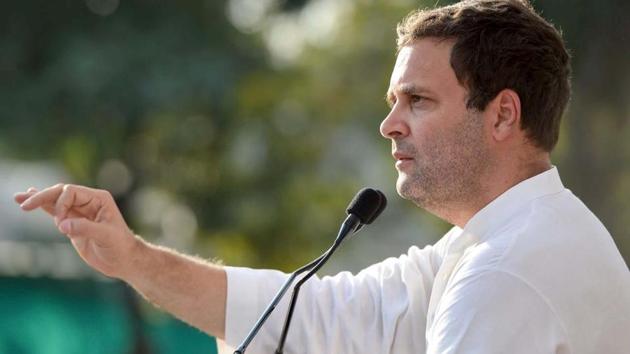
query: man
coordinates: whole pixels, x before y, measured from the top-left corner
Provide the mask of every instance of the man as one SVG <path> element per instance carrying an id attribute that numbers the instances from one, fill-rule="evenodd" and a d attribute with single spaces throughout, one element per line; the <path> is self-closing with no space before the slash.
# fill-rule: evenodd
<path id="1" fill-rule="evenodd" d="M 390 140 L 399 176 L 396 187 L 401 196 L 455 225 L 437 244 L 422 248 L 412 247 L 407 254 L 378 263 L 355 275 L 343 272 L 333 277 L 314 278 L 303 288 L 286 346 L 286 353 L 630 353 L 630 273 L 604 226 L 562 183 L 548 156 L 557 141 L 560 119 L 569 98 L 569 58 L 559 33 L 527 4 L 516 0 L 478 0 L 411 14 L 398 27 L 398 56 L 386 98 L 392 109 L 381 125 L 381 133 Z M 192 325 L 237 346 L 287 276 L 280 272 L 213 265 L 143 241 L 129 230 L 109 193 L 84 187 L 60 184 L 41 191 L 31 189 L 14 197 L 24 210 L 42 208 L 54 217 L 60 231 L 68 236 L 79 254 L 89 265 L 106 275 L 127 281 L 150 301 Z M 251 353 L 271 353 L 276 346 L 287 301 L 282 303 L 247 350 Z"/>

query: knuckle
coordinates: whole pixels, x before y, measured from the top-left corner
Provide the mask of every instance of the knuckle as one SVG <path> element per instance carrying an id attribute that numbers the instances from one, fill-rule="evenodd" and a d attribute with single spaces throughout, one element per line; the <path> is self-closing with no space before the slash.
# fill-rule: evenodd
<path id="1" fill-rule="evenodd" d="M 62 189 L 63 191 L 64 192 L 69 193 L 75 191 L 76 187 L 75 185 L 69 184 L 65 184 Z"/>
<path id="2" fill-rule="evenodd" d="M 99 192 L 100 196 L 101 196 L 106 200 L 113 200 L 113 198 L 110 192 L 106 190 L 102 190 L 102 188 Z"/>

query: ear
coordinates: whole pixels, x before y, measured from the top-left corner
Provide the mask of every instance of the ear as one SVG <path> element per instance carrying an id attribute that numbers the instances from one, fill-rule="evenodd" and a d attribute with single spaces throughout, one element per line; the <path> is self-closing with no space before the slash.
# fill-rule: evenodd
<path id="1" fill-rule="evenodd" d="M 491 126 L 491 133 L 494 140 L 498 142 L 504 141 L 515 134 L 520 131 L 521 109 L 521 104 L 520 99 L 517 93 L 510 89 L 504 89 L 498 93 L 496 97 L 492 100 L 490 104 L 493 109 L 490 110 L 491 114 L 490 120 Z"/>

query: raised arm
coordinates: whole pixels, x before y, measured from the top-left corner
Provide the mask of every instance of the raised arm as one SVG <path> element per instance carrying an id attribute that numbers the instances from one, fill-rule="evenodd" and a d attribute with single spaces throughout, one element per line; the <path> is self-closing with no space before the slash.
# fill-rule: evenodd
<path id="1" fill-rule="evenodd" d="M 188 323 L 213 336 L 223 338 L 225 330 L 226 274 L 222 267 L 195 257 L 184 255 L 163 247 L 152 245 L 133 233 L 129 228 L 109 192 L 70 184 L 59 184 L 40 191 L 32 188 L 25 192 L 16 193 L 14 198 L 23 210 L 29 211 L 41 208 L 53 217 L 56 225 L 60 232 L 68 237 L 79 255 L 88 265 L 107 276 L 120 279 L 128 283 L 152 303 Z"/>

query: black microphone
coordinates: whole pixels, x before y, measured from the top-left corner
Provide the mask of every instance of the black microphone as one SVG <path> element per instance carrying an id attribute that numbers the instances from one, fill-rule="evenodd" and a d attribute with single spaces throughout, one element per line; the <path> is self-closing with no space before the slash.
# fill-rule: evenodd
<path id="1" fill-rule="evenodd" d="M 363 226 L 370 224 L 380 215 L 387 205 L 387 200 L 385 195 L 379 190 L 368 188 L 364 188 L 358 192 L 348 206 L 346 211 L 349 216 L 353 214 L 359 218 L 360 222 L 354 232 L 355 233 L 359 231 Z"/>
<path id="2" fill-rule="evenodd" d="M 346 211 L 349 214 L 342 224 L 334 243 L 326 252 L 306 265 L 294 271 L 281 287 L 263 313 L 243 341 L 235 351 L 234 354 L 244 354 L 248 346 L 259 331 L 286 292 L 288 288 L 298 275 L 306 271 L 313 269 L 313 271 L 300 280 L 299 285 L 312 276 L 327 260 L 350 232 L 356 233 L 364 224 L 369 224 L 382 212 L 386 205 L 386 196 L 380 191 L 368 188 L 364 188 L 358 192 L 350 203 Z M 283 335 L 280 343 L 283 345 L 286 335 L 297 296 L 298 286 L 294 288 L 290 307 L 283 330 Z M 280 352 L 283 348 L 279 346 Z"/>
<path id="3" fill-rule="evenodd" d="M 326 252 L 312 269 L 301 279 L 294 286 L 292 295 L 279 342 L 275 354 L 283 354 L 284 345 L 290 325 L 299 292 L 302 285 L 311 277 L 324 265 L 348 234 L 358 232 L 363 226 L 371 223 L 380 215 L 387 205 L 387 200 L 385 196 L 381 191 L 368 188 L 361 189 L 350 203 L 347 209 L 348 216 L 341 226 L 337 237 L 331 248 Z"/>

